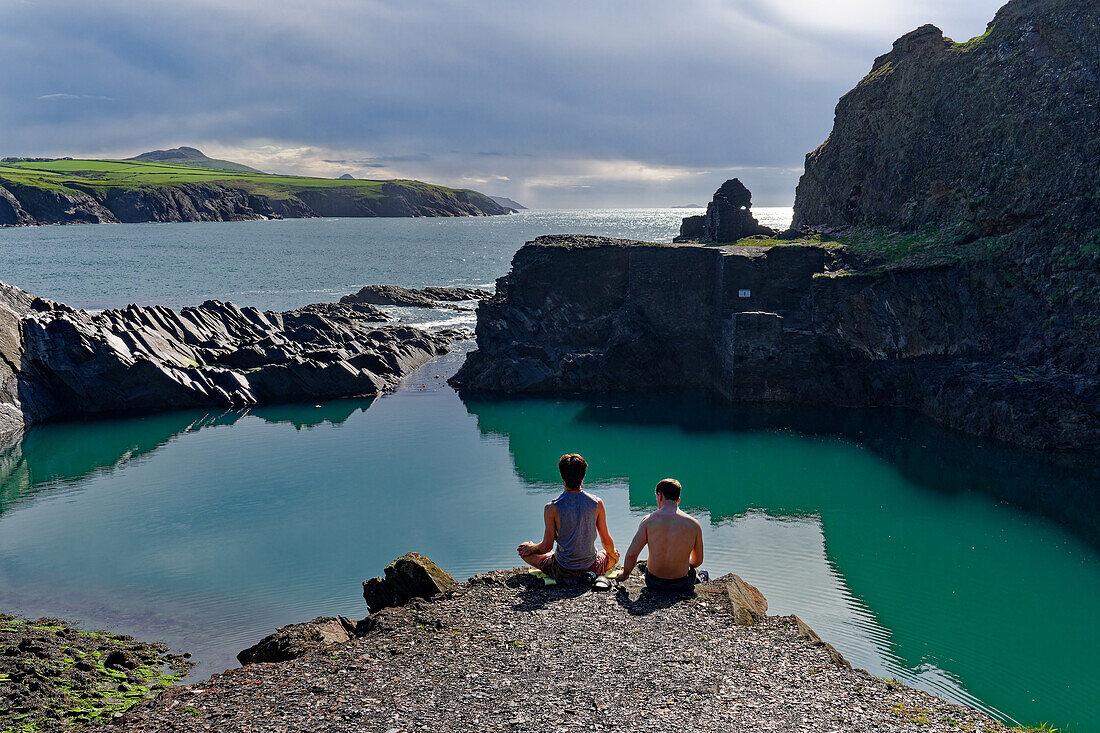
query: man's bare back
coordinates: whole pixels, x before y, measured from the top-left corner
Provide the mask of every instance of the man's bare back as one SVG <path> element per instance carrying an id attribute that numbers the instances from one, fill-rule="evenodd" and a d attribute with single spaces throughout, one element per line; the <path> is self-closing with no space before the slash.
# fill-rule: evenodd
<path id="1" fill-rule="evenodd" d="M 702 531 L 699 522 L 673 505 L 673 512 L 666 512 L 663 508 L 647 516 L 643 521 L 640 529 L 644 529 L 649 549 L 647 568 L 650 573 L 660 578 L 672 580 L 683 577 L 689 572 L 693 551 L 698 547 L 700 551 L 698 561 L 702 561 Z"/>
<path id="2" fill-rule="evenodd" d="M 647 585 L 669 590 L 687 590 L 696 583 L 695 569 L 703 562 L 702 530 L 699 522 L 679 509 L 680 483 L 672 479 L 665 479 L 658 484 L 655 492 L 659 508 L 643 519 L 625 557 L 623 570 L 617 579 L 623 582 L 629 577 L 643 548 L 649 546 L 649 557 L 646 568 Z"/>

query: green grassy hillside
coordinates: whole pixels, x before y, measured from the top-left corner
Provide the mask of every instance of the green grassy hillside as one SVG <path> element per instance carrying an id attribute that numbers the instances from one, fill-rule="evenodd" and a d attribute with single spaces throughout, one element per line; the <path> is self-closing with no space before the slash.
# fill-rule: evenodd
<path id="1" fill-rule="evenodd" d="M 0 163 L 0 186 L 5 179 L 21 184 L 44 189 L 72 189 L 83 192 L 94 190 L 106 193 L 111 189 L 128 189 L 143 186 L 161 187 L 192 183 L 211 183 L 228 184 L 256 194 L 277 198 L 286 198 L 301 189 L 320 188 L 348 189 L 368 197 L 381 195 L 383 181 L 359 180 L 341 180 L 205 169 L 194 166 L 123 160 L 87 160 L 65 159 L 45 162 L 22 162 Z M 399 181 L 403 183 L 433 189 L 453 190 L 416 181 Z"/>
<path id="2" fill-rule="evenodd" d="M 40 215 L 30 209 L 44 194 L 55 199 L 95 201 L 115 213 L 123 221 L 143 220 L 144 212 L 158 210 L 155 204 L 136 211 L 131 208 L 122 214 L 116 203 L 120 197 L 173 198 L 172 188 L 184 190 L 189 197 L 212 201 L 228 196 L 256 196 L 282 216 L 452 216 L 505 214 L 509 211 L 481 193 L 466 189 L 454 189 L 413 180 L 338 180 L 234 170 L 218 170 L 189 165 L 133 160 L 85 160 L 69 159 L 8 159 L 0 164 L 0 186 L 22 201 L 36 223 L 66 223 L 66 217 L 51 211 Z M 188 214 L 166 214 L 150 212 L 151 220 L 187 220 Z M 108 214 L 82 219 L 103 221 Z M 227 216 L 248 218 L 238 211 Z M 216 219 L 226 214 L 202 214 Z M 0 210 L 0 224 L 13 223 L 5 220 Z"/>

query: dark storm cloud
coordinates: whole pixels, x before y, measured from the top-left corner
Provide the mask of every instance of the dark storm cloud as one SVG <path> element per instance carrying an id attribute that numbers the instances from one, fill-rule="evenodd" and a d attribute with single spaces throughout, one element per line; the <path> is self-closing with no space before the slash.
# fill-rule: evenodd
<path id="1" fill-rule="evenodd" d="M 761 169 L 778 196 L 788 200 L 804 154 L 827 136 L 836 99 L 856 82 L 897 35 L 928 19 L 980 31 L 997 4 L 983 0 L 957 10 L 942 0 L 904 3 L 839 0 L 810 6 L 793 0 L 689 0 L 674 2 L 486 0 L 481 2 L 344 0 L 237 2 L 38 1 L 0 3 L 0 60 L 8 71 L 0 80 L 0 155 L 126 154 L 183 144 L 200 144 L 296 172 L 323 173 L 342 165 L 538 197 L 537 204 L 571 203 L 580 185 L 591 203 L 655 203 L 653 197 L 690 200 L 714 189 L 726 169 Z"/>

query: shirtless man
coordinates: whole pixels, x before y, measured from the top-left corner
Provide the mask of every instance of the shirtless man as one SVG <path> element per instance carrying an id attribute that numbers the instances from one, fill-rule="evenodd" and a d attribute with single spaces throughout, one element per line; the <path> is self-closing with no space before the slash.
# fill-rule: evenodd
<path id="1" fill-rule="evenodd" d="M 516 549 L 523 560 L 555 580 L 564 581 L 574 579 L 588 571 L 601 577 L 618 562 L 618 555 L 607 526 L 605 508 L 602 500 L 584 491 L 582 485 L 588 465 L 580 455 L 571 454 L 560 457 L 559 469 L 564 485 L 562 494 L 544 506 L 544 535 L 541 543 L 525 542 Z M 597 552 L 593 543 L 598 535 L 604 549 Z M 611 587 L 604 578 L 604 588 Z"/>
<path id="2" fill-rule="evenodd" d="M 664 591 L 690 591 L 699 580 L 697 569 L 704 559 L 702 532 L 699 522 L 679 509 L 681 486 L 676 479 L 664 479 L 656 485 L 657 510 L 643 519 L 625 557 L 624 567 L 617 579 L 621 584 L 629 577 L 643 548 L 649 545 L 649 556 L 645 573 L 646 586 L 650 589 Z"/>

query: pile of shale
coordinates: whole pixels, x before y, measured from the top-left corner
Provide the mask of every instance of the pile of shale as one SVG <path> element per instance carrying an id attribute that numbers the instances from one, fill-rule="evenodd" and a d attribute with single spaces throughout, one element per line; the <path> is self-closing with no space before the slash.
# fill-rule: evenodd
<path id="1" fill-rule="evenodd" d="M 136 731 L 450 731 L 721 731 L 741 730 L 860 731 L 1003 731 L 1003 727 L 981 714 L 854 669 L 795 617 L 767 617 L 734 575 L 700 586 L 694 595 L 654 594 L 633 578 L 624 589 L 600 593 L 580 586 L 547 586 L 526 571 L 514 570 L 476 576 L 466 583 L 450 585 L 432 600 L 412 599 L 402 607 L 382 609 L 360 622 L 336 619 L 285 629 L 247 652 L 282 650 L 302 655 L 280 663 L 252 663 L 189 687 L 175 687 L 123 717 L 117 729 Z M 285 641 L 293 638 L 300 642 L 317 629 L 312 650 Z M 342 637 L 342 625 L 353 634 L 346 642 L 324 643 Z"/>

